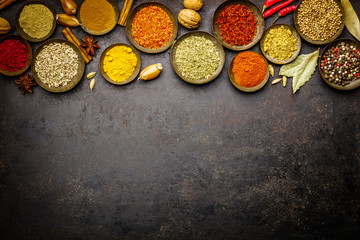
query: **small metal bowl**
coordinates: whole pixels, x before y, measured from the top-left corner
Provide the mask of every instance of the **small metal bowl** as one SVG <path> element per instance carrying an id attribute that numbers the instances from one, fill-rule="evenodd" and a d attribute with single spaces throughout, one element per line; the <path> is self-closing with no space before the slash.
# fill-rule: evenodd
<path id="1" fill-rule="evenodd" d="M 124 85 L 129 83 L 134 80 L 139 73 L 141 68 L 141 60 L 139 55 L 137 51 L 131 46 L 127 44 L 121 43 L 116 43 L 118 44 L 114 44 L 106 48 L 103 52 L 100 58 L 100 65 L 99 65 L 102 76 L 109 82 L 116 85 Z M 103 62 L 107 52 L 114 47 L 116 47 L 117 46 L 125 46 L 131 48 L 133 52 L 136 56 L 137 60 L 137 64 L 131 76 L 125 80 L 121 82 L 117 82 L 113 80 L 108 76 L 104 70 L 104 66 Z"/>
<path id="2" fill-rule="evenodd" d="M 248 51 L 251 52 L 253 52 L 257 54 L 263 58 L 266 64 L 266 68 L 267 68 L 265 77 L 262 82 L 261 82 L 257 85 L 253 87 L 245 87 L 241 86 L 236 82 L 235 77 L 232 70 L 233 70 L 234 61 L 236 57 L 240 54 L 245 53 L 243 52 L 242 52 L 236 55 L 231 62 L 230 66 L 229 67 L 228 75 L 232 84 L 239 90 L 243 91 L 244 92 L 254 92 L 259 90 L 264 87 L 267 82 L 269 78 L 269 68 L 267 60 L 260 54 L 256 52 L 252 51 Z"/>
<path id="3" fill-rule="evenodd" d="M 314 40 L 310 38 L 306 35 L 304 34 L 300 31 L 300 27 L 298 23 L 298 14 L 299 8 L 303 0 L 301 0 L 298 4 L 295 10 L 294 15 L 294 24 L 297 31 L 302 38 L 306 41 L 312 44 L 318 45 L 322 45 L 327 44 L 335 40 L 342 32 L 345 24 L 344 25 L 345 14 L 344 10 L 341 4 L 338 0 L 334 0 L 335 3 L 339 6 L 342 16 L 341 23 L 337 32 L 331 37 L 325 40 Z"/>
<path id="4" fill-rule="evenodd" d="M 264 19 L 263 15 L 257 6 L 257 5 L 252 2 L 248 0 L 231 0 L 223 2 L 219 7 L 218 7 L 214 13 L 213 18 L 212 28 L 214 35 L 224 47 L 236 51 L 240 51 L 248 49 L 254 46 L 261 38 L 263 34 L 264 30 Z M 252 42 L 247 45 L 231 45 L 226 42 L 222 39 L 221 33 L 217 24 L 217 20 L 220 14 L 224 8 L 230 5 L 237 5 L 235 4 L 240 4 L 244 5 L 252 10 L 258 22 L 257 31 L 256 36 L 254 37 Z"/>
<path id="5" fill-rule="evenodd" d="M 68 91 L 75 87 L 79 82 L 81 80 L 84 73 L 85 66 L 85 62 L 83 57 L 80 51 L 76 46 L 76 45 L 66 40 L 62 39 L 50 39 L 41 44 L 36 50 L 34 56 L 31 69 L 35 80 L 39 86 L 40 86 L 44 89 L 50 92 L 56 93 L 60 93 Z M 77 74 L 73 77 L 72 81 L 65 86 L 55 87 L 50 87 L 46 84 L 41 81 L 35 69 L 36 58 L 40 52 L 44 47 L 45 46 L 50 44 L 52 43 L 64 43 L 71 47 L 76 53 L 78 55 L 79 59 L 79 66 L 77 70 Z"/>
<path id="6" fill-rule="evenodd" d="M 77 14 L 77 17 L 80 23 L 81 28 L 86 32 L 92 35 L 104 35 L 108 33 L 114 29 L 115 28 L 118 21 L 120 15 L 118 7 L 116 2 L 112 0 L 107 0 L 112 6 L 114 10 L 115 14 L 115 20 L 111 27 L 107 29 L 105 29 L 101 31 L 93 31 L 89 29 L 82 23 L 81 18 L 81 7 L 82 7 L 85 0 L 81 3 L 81 4 Z"/>
<path id="7" fill-rule="evenodd" d="M 358 78 L 353 81 L 350 82 L 350 84 L 343 86 L 336 84 L 331 82 L 325 78 L 325 73 L 322 71 L 321 70 L 320 65 L 324 55 L 327 51 L 341 42 L 344 42 L 351 45 L 355 47 L 360 51 L 360 43 L 356 41 L 349 39 L 337 39 L 326 46 L 323 51 L 319 60 L 318 68 L 321 76 L 324 81 L 330 86 L 336 89 L 341 90 L 352 90 L 360 86 L 360 76 L 358 76 Z"/>
<path id="8" fill-rule="evenodd" d="M 28 51 L 28 61 L 26 65 L 20 70 L 12 72 L 7 71 L 0 69 L 0 73 L 5 75 L 8 76 L 17 76 L 23 73 L 30 67 L 32 60 L 33 57 L 32 50 L 31 46 L 28 41 L 21 37 L 16 35 L 8 34 L 10 35 L 6 35 L 1 38 L 0 39 L 0 43 L 4 42 L 6 40 L 11 39 L 18 40 L 26 46 Z"/>
<path id="9" fill-rule="evenodd" d="M 198 31 L 193 31 L 195 32 L 190 32 L 185 34 L 178 39 L 173 45 L 171 49 L 171 63 L 174 70 L 180 78 L 189 83 L 196 84 L 204 84 L 209 82 L 215 79 L 221 72 L 223 68 L 225 60 L 225 54 L 224 50 L 222 46 L 217 39 L 210 34 L 206 32 Z M 200 36 L 210 40 L 214 44 L 218 51 L 219 51 L 220 59 L 219 65 L 217 69 L 210 78 L 206 79 L 198 80 L 193 80 L 189 78 L 188 78 L 182 74 L 177 65 L 175 58 L 176 51 L 179 44 L 187 38 L 193 36 Z"/>
<path id="10" fill-rule="evenodd" d="M 299 54 L 301 49 L 301 39 L 299 35 L 295 29 L 291 26 L 287 24 L 274 24 L 267 28 L 260 42 L 260 47 L 263 54 L 267 60 L 273 63 L 278 64 L 280 65 L 289 63 L 296 59 L 296 58 Z M 297 49 L 292 56 L 288 59 L 284 60 L 280 60 L 273 58 L 266 52 L 265 53 L 264 46 L 265 38 L 267 34 L 270 30 L 282 26 L 283 26 L 291 31 L 296 40 L 296 45 Z"/>
<path id="11" fill-rule="evenodd" d="M 139 5 L 132 10 L 129 15 L 126 24 L 126 33 L 129 40 L 134 47 L 143 52 L 145 52 L 151 54 L 159 53 L 165 51 L 172 46 L 173 42 L 174 42 L 177 35 L 178 29 L 178 23 L 176 18 L 173 12 L 166 6 L 165 5 L 158 2 L 146 2 Z M 137 13 L 138 12 L 142 9 L 147 7 L 150 6 L 157 6 L 161 8 L 167 13 L 171 20 L 173 25 L 173 31 L 172 36 L 168 43 L 164 46 L 158 49 L 152 49 L 146 48 L 137 43 L 132 34 L 132 25 L 135 17 Z"/>
<path id="12" fill-rule="evenodd" d="M 41 42 L 47 39 L 52 35 L 55 30 L 56 26 L 56 18 L 55 13 L 49 6 L 49 5 L 41 1 L 31 1 L 26 3 L 18 10 L 15 21 L 15 25 L 18 33 L 25 39 L 31 42 Z M 44 6 L 50 10 L 53 15 L 53 18 L 52 27 L 49 33 L 45 36 L 41 38 L 34 38 L 30 36 L 25 32 L 24 31 L 20 25 L 19 21 L 20 15 L 23 10 L 25 6 L 29 5 L 33 5 L 31 4 L 40 4 Z"/>

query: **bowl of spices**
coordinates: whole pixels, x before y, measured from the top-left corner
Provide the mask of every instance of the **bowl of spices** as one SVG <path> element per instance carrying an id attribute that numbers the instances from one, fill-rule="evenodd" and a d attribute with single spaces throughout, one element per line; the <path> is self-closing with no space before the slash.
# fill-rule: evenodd
<path id="1" fill-rule="evenodd" d="M 32 60 L 32 49 L 29 43 L 23 38 L 19 36 L 15 35 L 4 35 L 0 40 L 0 73 L 9 76 L 16 76 L 21 74 L 27 70 L 31 64 Z"/>
<path id="2" fill-rule="evenodd" d="M 213 17 L 213 26 L 212 26 L 214 35 L 224 47 L 236 51 L 240 51 L 248 49 L 252 47 L 261 39 L 264 29 L 264 18 L 258 7 L 252 2 L 248 0 L 230 0 L 222 3 L 215 11 Z"/>
<path id="3" fill-rule="evenodd" d="M 34 42 L 40 42 L 45 40 L 49 38 L 53 33 L 55 29 L 56 25 L 55 13 L 48 5 L 43 2 L 39 1 L 30 1 L 25 4 L 21 7 L 17 13 L 16 17 L 15 24 L 17 31 L 21 36 L 29 41 Z"/>
<path id="4" fill-rule="evenodd" d="M 165 5 L 157 2 L 147 2 L 139 5 L 130 12 L 126 25 L 126 33 L 129 40 L 134 47 L 143 52 L 150 53 L 159 53 L 168 49 L 173 43 L 177 35 L 178 29 L 178 25 L 177 20 L 173 12 Z"/>
<path id="5" fill-rule="evenodd" d="M 329 43 L 337 38 L 342 32 L 344 27 L 344 23 L 345 13 L 343 8 L 341 4 L 338 0 L 301 0 L 294 12 L 294 19 L 295 27 L 298 32 L 303 39 L 308 42 L 317 45 L 321 45 Z"/>
<path id="6" fill-rule="evenodd" d="M 259 54 L 255 52 L 251 51 L 245 51 L 238 54 L 232 61 L 230 65 L 228 74 L 231 81 L 234 86 L 238 89 L 245 92 L 254 92 L 259 90 L 264 87 L 267 82 L 269 78 L 269 71 L 268 64 L 265 58 Z"/>
<path id="7" fill-rule="evenodd" d="M 77 85 L 83 76 L 85 65 L 84 59 L 80 51 L 76 46 L 76 45 L 66 40 L 60 39 L 50 39 L 40 45 L 35 52 L 32 64 L 32 72 L 35 80 L 42 88 L 50 92 L 59 93 L 68 91 Z"/>
<path id="8" fill-rule="evenodd" d="M 300 52 L 301 48 L 301 40 L 299 35 L 295 29 L 289 25 L 285 24 L 275 24 L 267 28 L 260 42 L 260 47 L 263 54 L 267 60 L 273 63 L 278 64 L 286 64 L 291 62 L 297 57 Z"/>
<path id="9" fill-rule="evenodd" d="M 129 83 L 134 80 L 139 73 L 141 66 L 141 62 L 140 57 L 137 51 L 131 46 L 127 44 L 121 43 L 117 43 L 119 44 L 114 44 L 106 48 L 102 54 L 100 60 L 100 70 L 104 78 L 109 82 L 116 85 L 123 85 Z"/>
<path id="10" fill-rule="evenodd" d="M 86 0 L 81 3 L 80 8 L 78 12 L 78 18 L 81 24 L 80 25 L 83 29 L 85 31 L 93 35 L 103 35 L 109 32 L 114 29 L 117 23 L 119 16 L 119 10 L 117 5 L 115 1 L 111 0 Z"/>
<path id="11" fill-rule="evenodd" d="M 221 73 L 225 60 L 225 55 L 223 47 L 215 37 L 208 33 L 200 31 L 196 31 L 185 34 L 178 39 L 172 47 L 171 56 L 171 62 L 174 70 L 180 78 L 187 82 L 194 84 L 202 84 L 207 83 L 213 80 Z"/>
<path id="12" fill-rule="evenodd" d="M 356 88 L 360 86 L 360 44 L 354 40 L 348 39 L 338 39 L 327 45 L 324 50 L 319 61 L 319 68 L 321 76 L 326 83 L 332 87 L 336 89 L 343 90 L 351 90 Z"/>

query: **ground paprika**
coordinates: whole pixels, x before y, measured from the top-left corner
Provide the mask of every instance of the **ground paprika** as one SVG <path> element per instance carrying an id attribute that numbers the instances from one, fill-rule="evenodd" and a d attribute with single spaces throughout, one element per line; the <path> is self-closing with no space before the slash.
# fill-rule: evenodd
<path id="1" fill-rule="evenodd" d="M 23 69 L 26 65 L 29 59 L 28 49 L 27 49 L 26 45 L 15 39 L 8 39 L 0 43 L 0 69 L 10 72 L 14 72 Z"/>
<path id="2" fill-rule="evenodd" d="M 247 52 L 242 52 L 237 55 L 234 60 L 233 65 L 232 71 L 234 75 L 236 81 L 240 86 L 245 87 L 254 87 L 261 83 L 264 79 L 266 75 L 267 69 L 266 63 L 264 59 L 257 53 L 250 51 L 245 51 Z"/>

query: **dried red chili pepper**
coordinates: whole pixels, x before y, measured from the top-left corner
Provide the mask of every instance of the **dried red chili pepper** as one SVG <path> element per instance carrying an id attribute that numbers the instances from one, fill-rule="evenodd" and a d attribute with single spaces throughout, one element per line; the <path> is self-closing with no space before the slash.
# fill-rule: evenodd
<path id="1" fill-rule="evenodd" d="M 8 39 L 0 43 L 0 68 L 3 70 L 10 72 L 14 72 L 23 69 L 26 65 L 29 59 L 28 49 L 27 49 L 26 45 L 15 39 Z"/>
<path id="2" fill-rule="evenodd" d="M 138 44 L 146 48 L 153 49 L 158 49 L 166 45 L 170 40 L 172 36 L 173 29 L 173 25 L 171 20 L 167 13 L 161 8 L 157 6 L 149 6 L 142 9 L 135 15 L 132 25 L 132 33 L 135 40 Z"/>
<path id="3" fill-rule="evenodd" d="M 272 15 L 276 12 L 293 2 L 295 0 L 288 0 L 270 9 L 265 11 L 263 15 L 264 15 L 264 18 L 266 18 Z"/>
<path id="4" fill-rule="evenodd" d="M 218 26 L 221 33 L 222 39 L 227 43 L 231 45 L 246 45 L 251 43 L 257 32 L 257 27 L 258 23 L 256 18 L 252 10 L 245 6 L 241 4 L 234 5 L 230 5 L 224 8 L 220 13 L 217 19 L 216 23 Z"/>
<path id="5" fill-rule="evenodd" d="M 281 1 L 285 1 L 283 0 L 266 0 L 263 7 L 262 14 L 265 10 L 265 9 Z"/>

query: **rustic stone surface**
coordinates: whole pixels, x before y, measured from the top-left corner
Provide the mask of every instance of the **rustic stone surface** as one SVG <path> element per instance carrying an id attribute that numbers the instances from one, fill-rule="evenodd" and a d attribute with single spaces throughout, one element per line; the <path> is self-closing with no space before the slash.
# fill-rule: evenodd
<path id="1" fill-rule="evenodd" d="M 11 77 L 0 76 L 0 233 L 3 239 L 235 239 L 356 239 L 360 232 L 360 125 L 359 90 L 340 92 L 329 87 L 321 78 L 317 70 L 311 80 L 293 96 L 290 79 L 286 89 L 279 85 L 272 86 L 270 80 L 260 92 L 250 94 L 242 93 L 233 87 L 227 76 L 228 67 L 236 52 L 227 50 L 224 70 L 216 80 L 203 86 L 196 86 L 185 83 L 172 70 L 170 62 L 170 50 L 157 55 L 141 54 L 143 66 L 160 62 L 165 67 L 159 78 L 149 82 L 135 81 L 125 86 L 113 86 L 101 77 L 98 66 L 101 51 L 111 44 L 119 42 L 129 43 L 123 27 L 118 26 L 108 35 L 98 37 L 101 48 L 87 67 L 82 81 L 70 92 L 62 94 L 49 93 L 38 87 L 34 88 L 34 93 L 23 96 Z M 221 0 L 208 0 L 199 12 L 203 20 L 198 30 L 211 32 L 212 15 Z M 18 1 L 0 13 L 14 26 L 11 33 L 15 33 L 14 23 L 15 15 L 23 1 Z M 182 8 L 182 1 L 163 0 L 177 14 Z M 96 87 L 91 92 L 86 74 L 96 70 Z M 318 48 L 303 41 L 302 53 L 310 53 Z M 58 13 L 62 12 L 59 1 L 47 1 Z M 293 24 L 293 17 L 289 15 L 277 21 Z M 62 38 L 62 26 L 58 26 L 53 36 Z M 79 39 L 86 35 L 79 27 L 74 32 Z M 189 31 L 179 25 L 179 36 Z M 360 2 L 352 0 L 355 9 L 359 12 Z M 346 29 L 340 37 L 351 37 Z M 264 0 L 256 0 L 258 7 L 262 7 Z M 266 28 L 274 20 L 272 16 L 266 22 Z M 259 43 L 252 50 L 259 52 Z M 275 66 L 276 78 L 280 66 Z M 31 44 L 35 49 L 40 44 Z"/>

